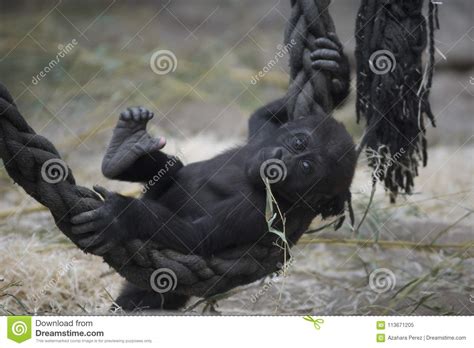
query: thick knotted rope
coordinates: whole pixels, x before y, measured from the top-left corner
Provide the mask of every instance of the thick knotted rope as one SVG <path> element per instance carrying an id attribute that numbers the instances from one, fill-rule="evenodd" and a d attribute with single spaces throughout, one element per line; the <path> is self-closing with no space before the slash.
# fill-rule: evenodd
<path id="1" fill-rule="evenodd" d="M 81 245 L 71 232 L 71 218 L 76 215 L 99 207 L 103 202 L 96 193 L 86 188 L 76 185 L 72 172 L 64 163 L 52 143 L 42 136 L 35 133 L 25 120 L 18 110 L 7 90 L 0 84 L 0 156 L 10 176 L 30 195 L 50 210 L 59 229 L 83 250 L 103 257 L 104 261 L 130 282 L 142 288 L 156 290 L 157 284 L 153 284 L 153 276 L 158 270 L 171 271 L 171 277 L 176 277 L 161 285 L 168 286 L 171 280 L 172 290 L 176 293 L 201 297 L 208 297 L 257 280 L 276 271 L 283 266 L 284 256 L 284 249 L 274 244 L 275 238 L 266 238 L 257 244 L 239 246 L 206 258 L 196 255 L 185 255 L 172 250 L 167 250 L 153 241 L 133 240 L 119 245 L 104 253 L 97 250 L 89 250 L 86 245 Z M 292 1 L 293 10 L 291 22 L 287 31 L 287 40 L 295 40 L 298 44 L 291 49 L 292 81 L 290 88 L 290 114 L 307 114 L 316 108 L 328 111 L 332 104 L 330 96 L 314 94 L 320 88 L 315 85 L 327 83 L 324 74 L 311 68 L 309 54 L 314 48 L 314 39 L 324 36 L 326 32 L 334 30 L 333 23 L 327 11 L 328 0 L 321 0 L 322 7 L 313 0 Z M 57 163 L 62 164 L 67 175 L 63 180 L 54 183 L 44 178 L 45 167 L 47 163 Z M 287 237 L 290 244 L 295 244 L 301 235 Z"/>
<path id="2" fill-rule="evenodd" d="M 429 62 L 426 70 L 422 65 L 422 56 L 427 44 L 427 33 L 425 19 L 422 13 L 423 0 L 363 0 L 358 15 L 356 26 L 357 90 L 357 116 L 359 121 L 362 116 L 367 121 L 367 129 L 360 149 L 366 146 L 370 165 L 373 169 L 373 179 L 383 182 L 393 202 L 400 190 L 410 194 L 414 184 L 414 179 L 418 174 L 418 166 L 420 161 L 426 166 L 427 160 L 427 150 L 425 116 L 435 127 L 434 116 L 431 110 L 428 98 L 431 86 L 434 62 L 434 31 L 437 26 L 436 5 L 429 1 Z"/>
<path id="3" fill-rule="evenodd" d="M 316 38 L 327 37 L 328 32 L 335 32 L 334 24 L 328 10 L 330 0 L 291 0 L 292 9 L 290 19 L 285 32 L 285 45 L 290 48 L 290 56 L 289 60 L 290 70 L 290 82 L 287 94 L 287 107 L 288 113 L 292 119 L 304 116 L 313 115 L 323 115 L 323 110 L 327 115 L 333 110 L 333 102 L 329 93 L 330 87 L 327 73 L 316 70 L 312 67 L 312 63 L 310 55 L 316 49 L 315 42 Z"/>

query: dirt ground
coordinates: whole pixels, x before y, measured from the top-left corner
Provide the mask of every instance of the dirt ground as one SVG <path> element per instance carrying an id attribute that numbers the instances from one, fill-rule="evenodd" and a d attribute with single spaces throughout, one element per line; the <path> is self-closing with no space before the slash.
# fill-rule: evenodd
<path id="1" fill-rule="evenodd" d="M 245 140 L 248 115 L 261 105 L 283 95 L 287 85 L 287 60 L 281 61 L 255 86 L 250 80 L 276 54 L 289 13 L 289 1 L 229 1 L 207 0 L 191 5 L 185 0 L 175 0 L 163 9 L 164 2 L 148 1 L 80 1 L 44 2 L 40 5 L 23 1 L 10 2 L 0 1 L 0 79 L 12 92 L 22 112 L 35 130 L 53 141 L 81 184 L 87 186 L 99 184 L 121 192 L 133 192 L 138 186 L 108 181 L 100 174 L 100 163 L 119 112 L 127 106 L 144 105 L 156 112 L 151 132 L 168 137 L 167 152 L 180 154 L 186 163 L 205 159 Z M 473 152 L 474 66 L 472 18 L 473 6 L 470 0 L 447 1 L 440 8 L 441 29 L 437 34 L 437 68 L 431 100 L 439 127 L 427 130 L 430 147 L 428 167 L 421 169 L 414 195 L 401 197 L 392 206 L 380 186 L 357 237 L 347 223 L 337 233 L 329 229 L 305 236 L 292 252 L 294 259 L 283 275 L 276 275 L 237 289 L 210 306 L 203 303 L 193 306 L 199 299 L 190 300 L 188 313 L 255 314 L 423 314 L 432 315 L 455 314 L 471 315 L 474 310 Z M 4 169 L 0 167 L 0 313 L 105 314 L 118 293 L 123 280 L 97 257 L 84 254 L 62 235 L 47 212 L 36 209 L 37 203 L 11 182 Z M 358 1 L 333 0 L 332 11 L 341 39 L 353 59 L 353 30 Z M 356 218 L 359 222 L 367 206 L 370 190 L 370 174 L 362 156 L 352 188 Z M 172 50 L 177 58 L 176 71 L 166 75 L 155 75 L 150 68 L 150 57 L 158 49 Z M 355 122 L 353 92 L 351 100 L 333 116 L 344 122 L 356 141 L 361 138 L 363 127 Z M 74 41 L 78 44 L 43 78 L 35 84 L 34 79 L 65 45 Z M 385 277 L 373 280 L 380 271 Z M 317 220 L 313 227 L 326 223 Z"/>

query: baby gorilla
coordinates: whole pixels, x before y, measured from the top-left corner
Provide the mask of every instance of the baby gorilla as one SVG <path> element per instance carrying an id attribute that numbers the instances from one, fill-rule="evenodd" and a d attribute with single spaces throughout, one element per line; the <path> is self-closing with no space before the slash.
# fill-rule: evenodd
<path id="1" fill-rule="evenodd" d="M 183 253 L 209 256 L 235 246 L 259 243 L 274 243 L 276 235 L 269 233 L 265 216 L 266 192 L 262 176 L 267 175 L 265 165 L 278 163 L 281 176 L 279 181 L 271 180 L 272 191 L 286 219 L 285 225 L 288 242 L 295 243 L 317 215 L 325 217 L 342 213 L 350 195 L 349 190 L 354 172 L 356 159 L 353 141 L 342 124 L 326 114 L 305 115 L 295 120 L 289 120 L 284 99 L 280 99 L 258 110 L 249 121 L 249 141 L 244 145 L 227 151 L 211 159 L 187 165 L 161 151 L 165 144 L 164 138 L 154 138 L 146 132 L 146 125 L 154 114 L 141 107 L 130 108 L 122 112 L 103 162 L 103 173 L 108 178 L 126 181 L 147 183 L 147 190 L 141 198 L 132 198 L 109 192 L 100 187 L 94 188 L 104 197 L 104 205 L 95 210 L 79 214 L 72 219 L 73 233 L 78 239 L 96 237 L 87 248 L 105 253 L 116 245 L 135 239 L 152 240 L 167 248 Z M 338 103 L 347 95 L 349 83 L 348 65 L 341 46 L 336 39 L 317 39 L 318 48 L 312 55 L 315 68 L 323 69 L 331 73 L 333 99 Z M 125 309 L 132 309 L 137 306 L 177 308 L 183 305 L 187 298 L 173 294 L 166 294 L 166 301 L 156 299 L 158 295 L 129 285 L 116 302 Z"/>

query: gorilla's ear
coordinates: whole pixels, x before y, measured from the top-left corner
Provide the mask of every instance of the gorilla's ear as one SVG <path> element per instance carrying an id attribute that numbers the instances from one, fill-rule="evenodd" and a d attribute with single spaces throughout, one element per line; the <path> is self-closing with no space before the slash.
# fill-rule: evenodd
<path id="1" fill-rule="evenodd" d="M 335 230 L 339 229 L 342 225 L 345 219 L 345 207 L 347 202 L 349 214 L 352 226 L 354 223 L 354 216 L 352 208 L 351 199 L 351 194 L 349 190 L 346 191 L 332 198 L 318 204 L 318 209 L 323 219 L 333 216 L 341 216 L 337 221 L 335 225 Z"/>

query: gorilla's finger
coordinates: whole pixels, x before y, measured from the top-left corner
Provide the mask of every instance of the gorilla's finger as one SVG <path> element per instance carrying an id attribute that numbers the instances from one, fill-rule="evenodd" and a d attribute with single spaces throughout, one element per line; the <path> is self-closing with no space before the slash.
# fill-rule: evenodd
<path id="1" fill-rule="evenodd" d="M 103 255 L 108 252 L 108 251 L 114 247 L 114 244 L 111 242 L 106 242 L 106 243 L 91 250 L 95 255 L 99 255 L 99 256 Z"/>
<path id="2" fill-rule="evenodd" d="M 103 235 L 102 237 L 101 234 L 95 234 L 91 236 L 83 239 L 78 242 L 78 243 L 81 247 L 86 249 L 91 248 L 95 246 L 100 243 L 103 239 Z"/>
<path id="3" fill-rule="evenodd" d="M 338 63 L 334 61 L 328 60 L 317 60 L 312 63 L 312 65 L 313 67 L 332 72 L 338 72 L 340 69 L 340 67 Z"/>
<path id="4" fill-rule="evenodd" d="M 339 50 L 340 48 L 338 45 L 329 39 L 324 37 L 322 37 L 315 40 L 315 45 L 319 47 L 332 49 L 335 50 Z"/>
<path id="5" fill-rule="evenodd" d="M 110 197 L 113 193 L 107 190 L 103 187 L 99 185 L 94 185 L 93 187 L 95 191 L 99 193 L 102 197 L 102 198 L 106 199 Z"/>
<path id="6" fill-rule="evenodd" d="M 135 120 L 133 121 L 138 121 L 140 116 L 140 112 L 139 108 L 135 107 L 130 107 L 126 109 L 131 113 L 131 119 Z"/>
<path id="7" fill-rule="evenodd" d="M 71 223 L 75 225 L 83 224 L 97 219 L 101 217 L 101 214 L 98 208 L 97 210 L 94 210 L 82 213 L 75 216 L 71 219 Z"/>
<path id="8" fill-rule="evenodd" d="M 95 232 L 99 229 L 101 228 L 97 222 L 96 221 L 92 221 L 84 224 L 73 226 L 71 230 L 72 233 L 77 235 L 91 232 Z"/>
<path id="9" fill-rule="evenodd" d="M 122 112 L 121 112 L 120 116 L 122 120 L 126 120 L 127 121 L 131 119 L 131 114 L 130 110 L 126 109 L 128 110 L 126 110 Z"/>
<path id="10" fill-rule="evenodd" d="M 142 121 L 147 120 L 150 112 L 146 108 L 142 107 L 139 107 L 140 113 L 140 117 Z"/>
<path id="11" fill-rule="evenodd" d="M 330 49 L 328 49 L 322 48 L 324 49 L 319 49 L 310 54 L 311 59 L 315 60 L 319 59 L 328 60 L 333 60 L 338 61 L 342 58 L 338 51 Z"/>
<path id="12" fill-rule="evenodd" d="M 332 42 L 336 43 L 339 47 L 339 49 L 342 49 L 343 46 L 339 38 L 335 32 L 328 32 L 327 35 L 332 41 Z"/>
<path id="13" fill-rule="evenodd" d="M 152 149 L 155 150 L 155 149 L 158 150 L 163 149 L 161 148 L 165 147 L 167 141 L 165 137 L 161 137 L 153 139 L 153 144 Z"/>

